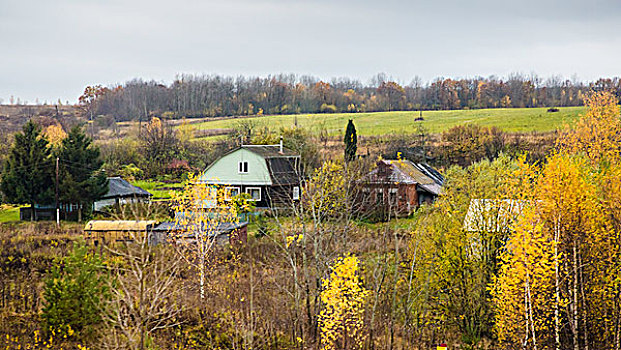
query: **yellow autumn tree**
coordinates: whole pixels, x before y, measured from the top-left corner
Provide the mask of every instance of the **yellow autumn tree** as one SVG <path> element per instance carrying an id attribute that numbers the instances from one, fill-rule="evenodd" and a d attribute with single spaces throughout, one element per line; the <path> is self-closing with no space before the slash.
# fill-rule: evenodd
<path id="1" fill-rule="evenodd" d="M 621 316 L 619 312 L 621 271 L 618 261 L 621 226 L 617 208 L 621 194 L 619 185 L 621 140 L 621 121 L 616 98 L 609 92 L 595 92 L 586 98 L 587 110 L 573 129 L 567 132 L 559 141 L 559 153 L 552 156 L 543 170 L 543 181 L 540 188 L 542 219 L 557 245 L 556 274 L 555 298 L 561 310 L 555 310 L 555 349 L 572 346 L 576 350 L 589 347 L 598 348 L 612 344 L 619 349 L 621 332 Z M 563 325 L 569 325 L 566 336 L 567 344 L 563 344 Z"/>
<path id="2" fill-rule="evenodd" d="M 567 134 L 563 141 L 564 151 L 585 158 L 583 166 L 590 189 L 586 193 L 587 197 L 583 204 L 583 214 L 580 218 L 581 228 L 572 235 L 568 249 L 571 257 L 568 294 L 571 302 L 568 306 L 572 331 L 574 349 L 578 346 L 597 348 L 609 347 L 617 349 L 621 348 L 621 251 L 621 178 L 621 121 L 618 100 L 609 92 L 597 92 L 586 98 L 588 111 L 577 124 L 574 131 Z"/>
<path id="3" fill-rule="evenodd" d="M 580 119 L 573 128 L 568 131 L 560 140 L 560 145 L 564 151 L 574 154 L 582 154 L 592 161 L 597 161 L 603 158 L 618 158 L 621 150 L 621 128 L 620 109 L 615 96 L 608 92 L 596 92 L 585 98 L 585 103 L 587 107 L 587 112 Z"/>
<path id="4" fill-rule="evenodd" d="M 44 133 L 52 147 L 56 148 L 60 146 L 63 140 L 67 137 L 67 133 L 63 129 L 61 125 L 58 124 L 54 124 L 47 127 L 44 131 Z"/>
<path id="5" fill-rule="evenodd" d="M 205 298 L 205 279 L 209 258 L 216 242 L 219 225 L 230 223 L 238 223 L 238 217 L 235 207 L 230 205 L 226 200 L 225 186 L 213 186 L 201 182 L 197 176 L 190 174 L 182 191 L 172 192 L 173 206 L 175 213 L 175 230 L 171 238 L 175 241 L 177 246 L 183 250 L 182 255 L 189 264 L 198 270 L 200 293 L 201 300 Z"/>
<path id="6" fill-rule="evenodd" d="M 327 161 L 319 168 L 315 170 L 303 193 L 304 197 L 304 202 L 308 204 L 308 210 L 310 214 L 317 223 L 321 223 L 324 219 L 338 215 L 342 215 L 346 210 L 348 197 L 345 170 L 342 164 L 332 161 Z"/>
<path id="7" fill-rule="evenodd" d="M 554 244 L 544 232 L 538 219 L 535 207 L 531 204 L 523 209 L 522 214 L 514 226 L 515 232 L 507 243 L 508 249 L 501 257 L 501 269 L 492 289 L 495 315 L 495 331 L 499 342 L 504 345 L 511 345 L 520 344 L 526 349 L 545 349 L 547 344 L 551 344 L 554 326 L 550 317 L 553 313 L 555 303 L 554 298 L 554 264 L 553 257 Z"/>
<path id="8" fill-rule="evenodd" d="M 195 130 L 193 126 L 188 122 L 188 120 L 184 118 L 182 122 L 179 126 L 177 130 L 177 135 L 180 142 L 184 144 L 188 142 L 194 138 Z"/>
<path id="9" fill-rule="evenodd" d="M 557 305 L 554 298 L 554 257 L 555 243 L 543 228 L 540 216 L 536 190 L 539 182 L 539 175 L 535 166 L 529 165 L 523 156 L 517 161 L 517 168 L 508 176 L 505 188 L 506 196 L 515 203 L 519 213 L 510 226 L 511 232 L 500 258 L 498 274 L 494 279 L 491 289 L 491 293 L 495 317 L 494 330 L 499 342 L 506 346 L 521 344 L 524 349 L 542 349 L 553 342 L 554 327 L 550 316 Z"/>
<path id="10" fill-rule="evenodd" d="M 533 197 L 522 212 L 509 239 L 498 276 L 492 289 L 496 320 L 496 332 L 500 341 L 509 346 L 518 344 L 531 349 L 558 349 L 621 348 L 621 255 L 621 210 L 619 206 L 621 198 L 621 125 L 617 101 L 611 94 L 599 92 L 587 98 L 587 112 L 574 127 L 561 137 L 556 152 L 549 157 L 536 176 L 536 187 L 517 186 L 513 196 L 520 199 L 520 193 L 534 193 Z"/>
<path id="11" fill-rule="evenodd" d="M 324 289 L 321 294 L 321 301 L 325 305 L 319 317 L 319 324 L 323 349 L 327 350 L 340 349 L 358 349 L 362 347 L 364 338 L 363 331 L 365 302 L 370 292 L 363 285 L 360 275 L 359 259 L 353 255 L 348 255 L 336 260 L 329 278 L 324 280 L 322 284 Z"/>

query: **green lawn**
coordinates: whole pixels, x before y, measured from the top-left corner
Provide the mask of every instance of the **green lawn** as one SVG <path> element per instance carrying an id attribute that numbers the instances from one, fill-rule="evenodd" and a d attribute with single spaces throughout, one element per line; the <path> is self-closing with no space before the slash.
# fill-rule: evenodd
<path id="1" fill-rule="evenodd" d="M 131 181 L 132 185 L 139 187 L 149 192 L 153 195 L 153 200 L 163 200 L 171 198 L 170 193 L 171 189 L 182 189 L 182 183 L 166 183 L 158 181 L 152 180 L 137 180 L 135 181 Z"/>
<path id="2" fill-rule="evenodd" d="M 14 221 L 19 221 L 19 215 L 20 207 L 16 207 L 0 206 L 0 223 L 2 223 Z"/>
<path id="3" fill-rule="evenodd" d="M 552 131 L 574 122 L 585 111 L 585 107 L 564 107 L 558 112 L 548 113 L 546 108 L 515 108 L 439 111 L 423 111 L 423 119 L 422 124 L 430 133 L 438 133 L 457 125 L 472 123 L 484 126 L 495 126 L 509 132 Z M 259 125 L 266 125 L 272 128 L 278 128 L 282 126 L 293 127 L 296 117 L 298 125 L 317 130 L 323 127 L 333 136 L 343 134 L 348 119 L 353 119 L 359 135 L 369 136 L 396 133 L 415 133 L 417 122 L 413 121 L 420 113 L 413 111 L 398 111 L 396 112 L 357 113 L 285 115 L 264 116 L 245 119 L 225 119 L 195 124 L 196 130 L 232 128 L 242 120 L 251 120 Z"/>

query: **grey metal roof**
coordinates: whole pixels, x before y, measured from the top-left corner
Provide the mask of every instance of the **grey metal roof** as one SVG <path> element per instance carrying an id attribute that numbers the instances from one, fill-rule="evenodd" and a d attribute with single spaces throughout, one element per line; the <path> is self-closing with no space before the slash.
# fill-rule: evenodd
<path id="1" fill-rule="evenodd" d="M 237 229 L 242 228 L 248 225 L 248 222 L 221 222 L 210 228 L 210 235 L 217 235 L 229 233 Z M 174 222 L 163 222 L 153 228 L 152 227 L 152 231 L 159 232 L 184 231 L 189 231 L 187 225 L 181 225 Z M 204 223 L 202 225 L 204 228 Z"/>
<path id="2" fill-rule="evenodd" d="M 285 147 L 282 147 L 282 152 L 280 152 L 280 145 L 242 145 L 241 148 L 245 149 L 254 153 L 266 159 L 271 158 L 278 158 L 299 157 L 299 155 L 293 151 Z"/>
<path id="3" fill-rule="evenodd" d="M 442 186 L 444 182 L 444 177 L 435 169 L 426 163 L 414 163 L 410 162 L 414 167 L 431 179 L 438 185 Z"/>
<path id="4" fill-rule="evenodd" d="M 267 158 L 266 161 L 273 185 L 295 185 L 299 184 L 300 180 L 299 181 L 300 175 L 297 170 L 298 167 L 297 162 L 297 158 Z"/>
<path id="5" fill-rule="evenodd" d="M 153 196 L 149 192 L 141 188 L 132 185 L 127 181 L 119 177 L 108 177 L 108 191 L 101 199 L 115 198 L 120 197 L 148 197 Z"/>

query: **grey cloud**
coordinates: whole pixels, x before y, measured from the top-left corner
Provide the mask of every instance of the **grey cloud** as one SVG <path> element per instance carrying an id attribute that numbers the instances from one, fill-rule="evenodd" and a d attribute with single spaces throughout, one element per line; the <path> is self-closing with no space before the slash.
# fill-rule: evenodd
<path id="1" fill-rule="evenodd" d="M 489 1 L 297 0 L 162 1 L 80 0 L 36 1 L 0 0 L 0 39 L 3 48 L 0 57 L 0 99 L 13 95 L 32 101 L 36 98 L 51 101 L 59 98 L 75 101 L 86 84 L 113 84 L 135 77 L 170 82 L 177 73 L 215 73 L 231 75 L 265 75 L 279 72 L 317 75 L 327 79 L 334 76 L 347 76 L 365 80 L 381 70 L 406 83 L 417 74 L 427 81 L 439 76 L 505 75 L 515 71 L 528 72 L 534 71 L 541 75 L 561 74 L 568 77 L 575 73 L 586 80 L 619 74 L 615 60 L 620 54 L 621 2 L 610 0 L 578 1 Z"/>

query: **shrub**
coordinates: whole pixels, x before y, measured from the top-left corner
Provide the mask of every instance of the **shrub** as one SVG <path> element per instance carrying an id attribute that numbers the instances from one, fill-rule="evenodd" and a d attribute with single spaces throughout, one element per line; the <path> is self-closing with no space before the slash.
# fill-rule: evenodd
<path id="1" fill-rule="evenodd" d="M 192 169 L 189 165 L 188 161 L 187 160 L 183 160 L 173 159 L 166 167 L 166 173 L 173 176 L 174 178 L 178 179 L 182 178 L 183 175 L 191 171 Z"/>
<path id="2" fill-rule="evenodd" d="M 454 127 L 442 133 L 442 139 L 443 147 L 441 155 L 445 163 L 466 166 L 486 158 L 491 160 L 497 157 L 505 148 L 505 135 L 501 130 L 495 127 L 489 128 L 472 124 L 468 124 Z"/>
<path id="3" fill-rule="evenodd" d="M 132 164 L 123 165 L 119 170 L 119 175 L 124 178 L 130 181 L 133 181 L 137 179 L 141 179 L 142 178 L 144 174 L 142 170 L 135 165 L 136 164 L 130 163 Z"/>
<path id="4" fill-rule="evenodd" d="M 320 110 L 323 113 L 335 113 L 337 112 L 337 108 L 335 105 L 329 104 L 325 104 L 325 103 L 321 105 Z"/>
<path id="5" fill-rule="evenodd" d="M 102 303 L 109 297 L 107 279 L 103 269 L 103 261 L 101 256 L 91 253 L 83 242 L 74 243 L 73 249 L 67 257 L 55 259 L 51 270 L 45 281 L 44 297 L 45 301 L 42 316 L 46 330 L 56 332 L 54 334 L 69 337 L 73 336 L 83 339 L 93 335 L 95 329 L 102 321 Z"/>

